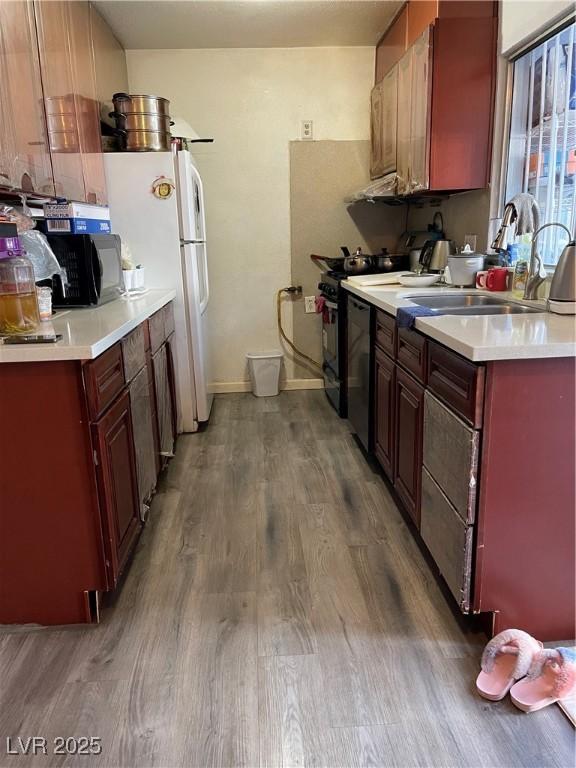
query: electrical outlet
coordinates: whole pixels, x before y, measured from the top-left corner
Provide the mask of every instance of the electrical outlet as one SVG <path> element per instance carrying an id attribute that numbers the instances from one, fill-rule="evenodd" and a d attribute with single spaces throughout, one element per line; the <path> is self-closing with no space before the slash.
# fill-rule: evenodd
<path id="1" fill-rule="evenodd" d="M 301 140 L 313 140 L 313 120 L 301 120 Z"/>
<path id="2" fill-rule="evenodd" d="M 315 296 L 306 296 L 305 299 L 305 313 L 315 313 L 316 310 L 315 305 Z"/>

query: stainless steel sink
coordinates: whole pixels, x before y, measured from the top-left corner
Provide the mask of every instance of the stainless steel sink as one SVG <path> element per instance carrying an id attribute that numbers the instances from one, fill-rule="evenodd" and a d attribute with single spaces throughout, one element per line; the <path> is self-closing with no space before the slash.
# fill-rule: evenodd
<path id="1" fill-rule="evenodd" d="M 432 308 L 443 307 L 441 308 L 452 307 L 485 306 L 504 303 L 503 299 L 482 294 L 446 294 L 430 296 L 431 295 L 419 295 L 407 296 L 406 298 L 415 303 L 421 306 Z"/>
<path id="2" fill-rule="evenodd" d="M 526 305 L 516 303 L 483 294 L 455 294 L 453 295 L 442 295 L 406 296 L 407 299 L 415 304 L 435 310 L 440 314 L 477 315 L 508 314 L 523 314 L 544 312 L 544 310 Z"/>
<path id="3" fill-rule="evenodd" d="M 524 314 L 541 313 L 546 310 L 505 302 L 497 305 L 472 306 L 462 307 L 438 308 L 438 314 L 463 315 L 475 315 L 473 316 L 512 314 Z"/>

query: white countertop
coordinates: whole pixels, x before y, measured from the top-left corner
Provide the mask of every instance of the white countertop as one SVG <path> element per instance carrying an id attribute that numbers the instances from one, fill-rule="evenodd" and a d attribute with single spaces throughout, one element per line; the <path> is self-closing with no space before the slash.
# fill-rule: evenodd
<path id="1" fill-rule="evenodd" d="M 39 334 L 62 334 L 62 339 L 55 343 L 48 343 L 13 345 L 0 344 L 0 362 L 37 362 L 92 359 L 97 357 L 175 297 L 175 291 L 164 289 L 151 289 L 139 297 L 121 298 L 94 308 L 62 310 L 57 312 L 52 321 L 43 324 Z"/>
<path id="2" fill-rule="evenodd" d="M 543 309 L 541 313 L 494 315 L 441 315 L 437 317 L 416 317 L 414 328 L 472 361 L 569 357 L 576 357 L 576 317 L 553 314 L 546 311 L 544 301 L 519 301 L 506 292 L 487 294 Z M 395 316 L 398 307 L 414 305 L 409 296 L 462 292 L 462 289 L 446 288 L 408 288 L 398 285 L 358 287 L 345 280 L 341 283 L 347 290 L 375 306 Z M 488 293 L 471 289 L 465 292 Z"/>

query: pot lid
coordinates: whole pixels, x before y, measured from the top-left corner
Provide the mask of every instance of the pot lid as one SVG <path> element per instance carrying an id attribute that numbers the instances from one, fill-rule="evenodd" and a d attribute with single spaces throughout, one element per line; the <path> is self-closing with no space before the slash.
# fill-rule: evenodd
<path id="1" fill-rule="evenodd" d="M 449 254 L 449 258 L 485 258 L 484 254 L 472 251 L 472 250 L 469 244 L 466 244 L 460 253 Z"/>

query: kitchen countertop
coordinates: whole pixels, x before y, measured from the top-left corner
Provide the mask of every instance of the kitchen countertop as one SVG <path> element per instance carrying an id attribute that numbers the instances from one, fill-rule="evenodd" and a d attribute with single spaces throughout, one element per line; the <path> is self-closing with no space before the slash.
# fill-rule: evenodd
<path id="1" fill-rule="evenodd" d="M 151 289 L 137 298 L 121 298 L 94 308 L 59 310 L 52 320 L 42 324 L 40 334 L 62 334 L 62 339 L 55 343 L 48 343 L 13 345 L 0 344 L 0 362 L 37 362 L 93 359 L 100 355 L 154 313 L 176 297 L 175 290 L 159 289 Z"/>
<path id="2" fill-rule="evenodd" d="M 496 315 L 444 315 L 416 318 L 414 328 L 472 361 L 566 357 L 576 357 L 576 317 L 546 312 L 544 301 L 520 301 L 507 292 L 498 292 L 497 297 L 541 308 L 543 313 Z M 358 287 L 345 280 L 340 284 L 348 291 L 390 314 L 395 316 L 397 308 L 415 305 L 409 300 L 410 296 L 435 295 L 460 292 L 494 295 L 485 291 L 449 288 L 408 288 L 398 285 Z"/>

